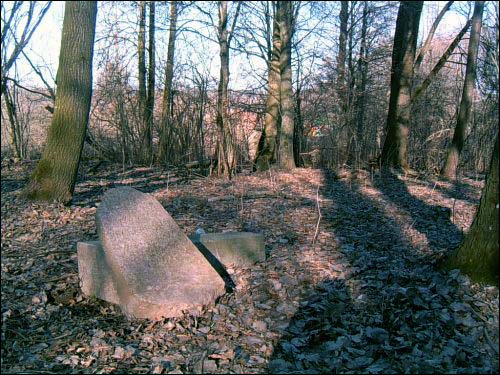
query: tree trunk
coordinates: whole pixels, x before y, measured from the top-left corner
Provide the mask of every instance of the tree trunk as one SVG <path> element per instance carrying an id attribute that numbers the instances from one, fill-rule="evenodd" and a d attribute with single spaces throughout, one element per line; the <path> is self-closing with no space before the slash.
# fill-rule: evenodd
<path id="1" fill-rule="evenodd" d="M 147 92 L 145 114 L 145 122 L 143 150 L 143 158 L 144 162 L 149 164 L 152 159 L 152 132 L 154 116 L 155 77 L 155 1 L 149 1 L 149 33 L 148 59 L 149 63 L 147 85 Z"/>
<path id="2" fill-rule="evenodd" d="M 21 145 L 22 139 L 19 122 L 17 115 L 17 111 L 15 103 L 15 88 L 10 89 L 8 84 L 6 83 L 4 87 L 4 91 L 3 94 L 6 106 L 7 113 L 11 130 L 11 144 L 15 157 L 22 160 L 23 158 Z"/>
<path id="3" fill-rule="evenodd" d="M 147 127 L 147 114 L 146 110 L 147 106 L 146 77 L 145 41 L 145 30 L 146 8 L 146 1 L 139 1 L 139 22 L 138 45 L 138 70 L 139 92 L 138 91 L 139 99 L 139 108 L 140 134 L 141 150 L 139 150 L 141 160 L 144 153 L 145 139 L 145 131 Z"/>
<path id="4" fill-rule="evenodd" d="M 268 94 L 266 102 L 266 110 L 264 122 L 264 128 L 259 143 L 256 155 L 255 166 L 256 170 L 261 171 L 267 170 L 276 160 L 276 146 L 278 130 L 278 124 L 280 108 L 280 83 L 281 79 L 280 70 L 280 53 L 281 49 L 280 28 L 280 19 L 282 16 L 282 8 L 278 2 L 273 24 L 273 41 L 272 54 L 268 76 Z"/>
<path id="5" fill-rule="evenodd" d="M 456 176 L 457 169 L 461 152 L 463 148 L 465 136 L 465 131 L 470 118 L 476 73 L 477 59 L 481 30 L 482 17 L 484 6 L 484 1 L 476 1 L 475 3 L 468 48 L 468 52 L 465 79 L 456 126 L 451 145 L 448 150 L 446 160 L 441 173 L 444 177 L 451 178 Z"/>
<path id="6" fill-rule="evenodd" d="M 158 157 L 160 161 L 167 163 L 168 153 L 168 136 L 169 128 L 171 125 L 171 111 L 173 99 L 172 90 L 173 74 L 175 50 L 175 44 L 177 28 L 177 1 L 171 1 L 170 6 L 170 15 L 169 36 L 167 56 L 167 60 L 165 70 L 165 84 L 163 96 L 163 105 L 161 123 L 159 157 Z"/>
<path id="7" fill-rule="evenodd" d="M 336 86 L 341 106 L 345 107 L 346 97 L 346 82 L 345 78 L 346 70 L 346 59 L 347 51 L 346 47 L 348 32 L 348 13 L 349 1 L 341 1 L 341 8 L 339 16 L 340 22 L 339 45 L 339 49 L 337 57 L 337 82 Z"/>
<path id="8" fill-rule="evenodd" d="M 219 15 L 218 38 L 220 50 L 220 59 L 221 63 L 219 84 L 218 89 L 217 114 L 217 123 L 219 131 L 219 137 L 218 164 L 219 172 L 230 179 L 234 173 L 235 165 L 235 154 L 232 135 L 229 120 L 228 86 L 229 80 L 229 49 L 235 23 L 237 19 L 241 3 L 238 3 L 233 22 L 232 28 L 229 33 L 227 28 L 228 18 L 227 11 L 228 1 L 219 1 Z"/>
<path id="9" fill-rule="evenodd" d="M 364 120 L 365 104 L 367 80 L 368 69 L 367 42 L 366 38 L 368 23 L 368 2 L 364 1 L 363 5 L 362 26 L 361 37 L 360 54 L 358 60 L 358 73 L 360 76 L 360 83 L 357 90 L 356 101 L 356 123 L 355 146 L 355 154 L 357 158 L 364 159 L 362 143 L 364 130 Z"/>
<path id="10" fill-rule="evenodd" d="M 292 80 L 291 57 L 291 49 L 293 30 L 293 10 L 291 1 L 280 1 L 279 6 L 283 7 L 283 17 L 280 21 L 280 27 L 281 49 L 280 60 L 281 74 L 280 91 L 282 118 L 280 137 L 279 158 L 279 165 L 281 169 L 290 170 L 296 167 L 294 159 L 293 147 L 294 125 L 294 110 Z"/>
<path id="11" fill-rule="evenodd" d="M 31 177 L 25 192 L 28 198 L 67 203 L 71 201 L 73 194 L 88 121 L 91 99 L 92 87 L 92 65 L 97 7 L 97 1 L 81 2 L 66 1 L 57 79 L 58 85 L 54 113 L 43 155 Z"/>
<path id="12" fill-rule="evenodd" d="M 458 249 L 444 262 L 447 269 L 459 268 L 463 272 L 467 274 L 475 281 L 496 285 L 498 286 L 499 280 L 499 193 L 499 138 L 497 134 L 489 171 L 483 191 L 477 213 L 469 231 Z"/>
<path id="13" fill-rule="evenodd" d="M 413 76 L 413 68 L 415 57 L 420 17 L 423 5 L 423 1 L 401 1 L 397 18 L 392 57 L 391 78 L 391 89 L 389 106 L 386 129 L 387 134 L 383 147 L 381 157 L 381 164 L 386 167 L 391 167 L 408 169 L 407 154 L 407 147 L 409 130 L 411 106 L 411 88 Z"/>
<path id="14" fill-rule="evenodd" d="M 295 97 L 295 116 L 294 136 L 293 145 L 295 165 L 297 166 L 301 166 L 302 162 L 300 158 L 300 153 L 304 150 L 303 123 L 303 119 L 301 107 L 302 106 L 301 95 L 301 90 L 298 84 L 296 90 L 294 97 Z"/>

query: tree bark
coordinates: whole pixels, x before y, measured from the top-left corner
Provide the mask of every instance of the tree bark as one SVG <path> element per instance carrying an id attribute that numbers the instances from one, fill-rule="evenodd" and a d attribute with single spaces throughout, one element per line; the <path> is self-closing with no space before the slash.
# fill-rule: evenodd
<path id="1" fill-rule="evenodd" d="M 276 162 L 276 146 L 278 130 L 278 122 L 280 114 L 280 83 L 281 79 L 280 68 L 280 54 L 281 50 L 280 27 L 280 18 L 282 18 L 282 8 L 278 3 L 273 23 L 272 52 L 268 77 L 268 93 L 266 103 L 266 110 L 264 122 L 264 128 L 259 143 L 255 161 L 255 167 L 257 171 L 262 171 L 267 170 L 270 166 Z"/>
<path id="2" fill-rule="evenodd" d="M 17 115 L 17 111 L 15 103 L 15 88 L 12 89 L 12 93 L 7 83 L 6 82 L 5 87 L 3 94 L 6 106 L 7 113 L 11 130 L 11 145 L 14 152 L 14 156 L 20 160 L 24 159 L 21 146 L 22 140 L 22 135 L 20 129 L 19 121 Z"/>
<path id="3" fill-rule="evenodd" d="M 145 116 L 145 125 L 143 143 L 143 159 L 145 163 L 150 163 L 152 159 L 152 131 L 154 116 L 155 77 L 155 1 L 149 1 L 149 24 L 148 57 L 147 86 L 146 104 L 144 118 Z"/>
<path id="4" fill-rule="evenodd" d="M 73 196 L 76 180 L 89 114 L 92 89 L 92 65 L 97 7 L 97 1 L 81 2 L 66 1 L 65 7 L 59 64 L 57 76 L 58 85 L 54 113 L 43 155 L 31 177 L 25 192 L 29 198 L 50 201 L 69 203 Z"/>
<path id="5" fill-rule="evenodd" d="M 146 1 L 139 1 L 139 21 L 138 44 L 138 73 L 139 93 L 138 91 L 139 99 L 139 116 L 138 116 L 140 123 L 140 140 L 142 148 L 139 152 L 141 159 L 144 153 L 144 147 L 145 131 L 147 127 L 147 111 L 146 113 L 147 103 L 146 78 L 147 73 L 146 69 L 145 46 L 145 30 L 146 8 Z"/>
<path id="6" fill-rule="evenodd" d="M 230 32 L 227 27 L 228 19 L 227 9 L 228 1 L 219 1 L 219 16 L 218 37 L 220 52 L 220 60 L 221 64 L 220 71 L 220 76 L 218 90 L 217 113 L 217 122 L 219 133 L 218 165 L 219 173 L 229 178 L 234 174 L 235 164 L 235 153 L 232 134 L 229 121 L 228 82 L 229 84 L 229 49 L 236 21 L 237 20 L 241 3 L 238 3 Z"/>
<path id="7" fill-rule="evenodd" d="M 346 107 L 346 81 L 345 77 L 346 73 L 346 63 L 347 47 L 348 25 L 348 12 L 349 2 L 344 0 L 340 2 L 341 4 L 341 9 L 339 15 L 340 22 L 339 45 L 339 49 L 337 57 L 337 82 L 336 86 L 341 106 Z"/>
<path id="8" fill-rule="evenodd" d="M 294 159 L 293 147 L 294 125 L 294 110 L 292 80 L 291 57 L 291 47 L 293 31 L 293 10 L 291 1 L 280 1 L 279 6 L 283 7 L 283 17 L 280 21 L 280 29 L 281 47 L 280 62 L 281 74 L 280 91 L 282 118 L 280 137 L 279 158 L 279 168 L 286 170 L 290 170 L 296 167 Z"/>
<path id="9" fill-rule="evenodd" d="M 459 268 L 463 272 L 467 274 L 475 281 L 496 285 L 498 286 L 499 280 L 499 192 L 499 138 L 497 134 L 489 171 L 484 188 L 482 193 L 478 211 L 469 231 L 458 249 L 445 262 L 445 267 L 449 269 Z"/>
<path id="10" fill-rule="evenodd" d="M 173 102 L 172 88 L 175 50 L 175 44 L 177 29 L 177 1 L 171 1 L 170 6 L 170 15 L 169 36 L 167 56 L 167 60 L 165 70 L 165 83 L 163 97 L 163 103 L 160 138 L 159 156 L 159 160 L 167 163 L 168 155 L 168 136 L 169 128 L 171 125 L 171 113 Z"/>
<path id="11" fill-rule="evenodd" d="M 396 27 L 392 57 L 391 78 L 391 89 L 389 106 L 386 129 L 387 134 L 383 147 L 381 157 L 381 164 L 385 167 L 391 167 L 408 169 L 407 154 L 407 147 L 410 121 L 411 101 L 411 89 L 420 17 L 423 5 L 423 1 L 402 1 L 399 8 Z"/>
<path id="12" fill-rule="evenodd" d="M 477 58 L 479 46 L 482 22 L 482 17 L 485 1 L 476 1 L 475 4 L 469 41 L 467 61 L 464 85 L 460 105 L 458 117 L 451 145 L 448 149 L 445 163 L 441 171 L 441 175 L 448 178 L 452 178 L 456 176 L 457 169 L 461 152 L 463 148 L 466 128 L 469 121 L 472 108 L 472 100 L 475 82 L 477 66 Z"/>
<path id="13" fill-rule="evenodd" d="M 367 40 L 366 36 L 368 24 L 368 2 L 364 1 L 363 6 L 362 25 L 361 38 L 360 53 L 357 64 L 357 69 L 360 76 L 360 83 L 357 90 L 356 101 L 356 124 L 355 147 L 355 154 L 357 158 L 364 158 L 362 144 L 364 129 L 364 119 L 367 78 L 368 71 Z"/>

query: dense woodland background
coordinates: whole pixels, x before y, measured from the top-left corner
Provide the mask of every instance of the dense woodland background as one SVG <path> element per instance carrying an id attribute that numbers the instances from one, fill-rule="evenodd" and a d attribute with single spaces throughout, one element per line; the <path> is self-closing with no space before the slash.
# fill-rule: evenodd
<path id="1" fill-rule="evenodd" d="M 30 43 L 44 33 L 44 23 L 57 6 L 53 2 L 9 1 L 1 2 L 2 314 L 2 372 L 132 373 L 423 373 L 498 373 L 498 175 L 499 15 L 497 2 L 363 1 L 216 1 L 65 2 L 58 67 L 43 61 Z M 188 235 L 201 227 L 208 232 L 247 231 L 264 233 L 267 259 L 251 268 L 228 267 L 236 289 L 196 315 L 153 322 L 126 320 L 117 306 L 82 295 L 79 285 L 75 242 L 96 239 L 94 215 L 104 191 L 115 186 L 131 186 L 156 197 Z"/>
<path id="2" fill-rule="evenodd" d="M 140 164 L 178 165 L 217 158 L 217 89 L 220 77 L 210 65 L 220 65 L 218 53 L 218 3 L 159 2 L 153 10 L 150 3 L 100 2 L 94 59 L 95 73 L 89 122 L 83 158 L 119 162 L 125 165 Z M 343 21 L 339 2 L 295 2 L 293 12 L 295 16 L 291 53 L 296 164 L 310 163 L 313 155 L 316 164 L 333 168 L 342 166 L 365 167 L 380 155 L 385 137 L 394 30 L 398 7 L 398 2 L 346 2 Z M 247 167 L 254 161 L 255 143 L 264 127 L 266 107 L 268 73 L 266 69 L 272 57 L 272 37 L 275 6 L 270 2 L 229 4 L 227 28 L 232 28 L 229 62 L 243 65 L 245 74 L 229 78 L 227 121 L 238 167 Z M 414 169 L 428 171 L 441 170 L 455 128 L 462 91 L 467 58 L 468 29 L 427 89 L 412 103 L 409 138 L 408 161 Z M 498 9 L 494 3 L 486 2 L 482 23 L 471 114 L 459 167 L 461 173 L 485 173 L 488 167 L 498 120 Z M 32 159 L 40 155 L 50 120 L 56 88 L 51 82 L 56 72 L 34 64 L 33 69 L 47 83 L 47 87 L 35 87 L 29 82 L 18 81 L 14 64 L 2 75 L 8 78 L 2 100 L 2 156 Z M 438 32 L 426 47 L 427 52 L 415 68 L 413 82 L 414 89 L 425 79 L 463 26 L 456 25 L 444 32 L 438 24 Z M 5 62 L 18 42 L 27 9 L 20 8 L 14 20 L 20 27 L 15 36 L 7 32 L 2 42 Z M 422 30 L 428 31 L 440 9 L 439 4 L 426 2 Z M 472 16 L 473 3 L 454 2 L 448 12 L 461 13 L 463 22 Z M 44 5 L 34 3 L 33 18 L 27 28 L 31 32 Z M 30 51 L 25 47 L 15 61 L 30 59 Z M 145 119 L 144 109 L 147 103 L 152 119 Z M 419 47 L 426 41 L 427 36 L 420 32 Z M 9 116 L 6 98 L 16 112 Z M 3 15 L 8 15 L 8 6 L 4 4 Z M 150 155 L 144 156 L 144 141 Z"/>

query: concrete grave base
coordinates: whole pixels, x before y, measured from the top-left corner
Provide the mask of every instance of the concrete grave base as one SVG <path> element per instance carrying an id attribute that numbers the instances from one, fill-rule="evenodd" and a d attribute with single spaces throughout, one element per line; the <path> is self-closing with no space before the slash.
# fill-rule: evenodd
<path id="1" fill-rule="evenodd" d="M 111 303 L 119 304 L 119 299 L 112 277 L 112 273 L 106 261 L 103 249 L 99 241 L 89 241 L 87 242 L 78 242 L 77 247 L 78 269 L 81 289 L 85 295 L 99 298 Z"/>
<path id="2" fill-rule="evenodd" d="M 212 233 L 190 236 L 191 241 L 196 245 L 200 243 L 206 247 L 223 265 L 235 264 L 241 266 L 249 266 L 261 261 L 265 260 L 264 238 L 262 234 L 247 232 L 227 232 L 223 233 Z"/>

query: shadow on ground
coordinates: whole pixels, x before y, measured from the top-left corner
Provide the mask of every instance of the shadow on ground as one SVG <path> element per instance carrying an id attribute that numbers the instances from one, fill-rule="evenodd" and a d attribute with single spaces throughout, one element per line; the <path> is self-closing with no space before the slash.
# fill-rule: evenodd
<path id="1" fill-rule="evenodd" d="M 461 234 L 449 219 L 449 213 L 438 206 L 431 206 L 410 194 L 404 182 L 391 175 L 376 178 L 372 185 L 381 193 L 382 200 L 368 196 L 358 183 L 336 181 L 325 171 L 325 184 L 321 190 L 323 200 L 332 202 L 323 207 L 322 231 L 332 231 L 336 240 L 331 250 L 343 252 L 345 269 L 336 277 L 322 280 L 301 304 L 275 348 L 268 367 L 269 373 L 407 373 L 470 372 L 493 373 L 498 367 L 498 356 L 487 343 L 485 331 L 491 328 L 475 314 L 470 304 L 472 292 L 468 280 L 454 271 L 449 274 L 443 274 L 432 269 L 436 256 L 460 242 Z M 392 202 L 403 216 L 388 216 L 385 211 Z M 411 218 L 413 223 L 409 225 L 405 216 Z M 418 242 L 418 238 L 425 238 L 424 244 Z"/>

